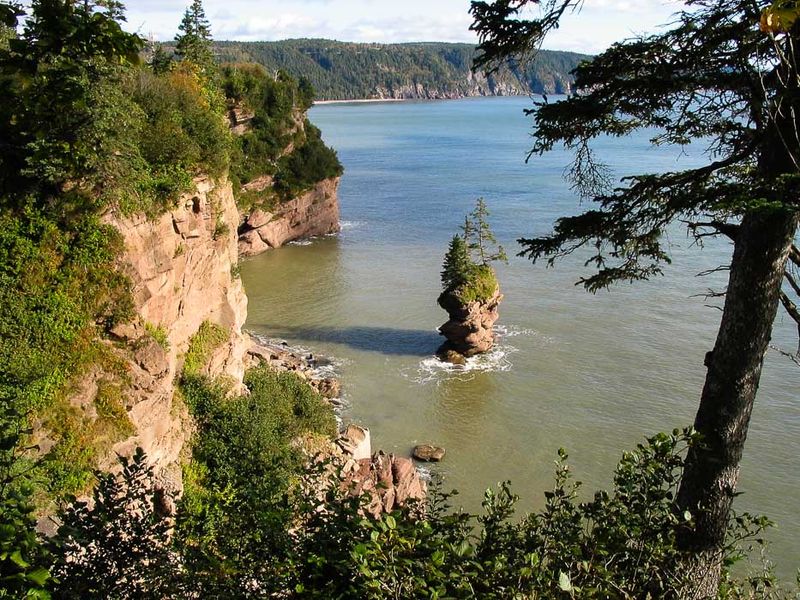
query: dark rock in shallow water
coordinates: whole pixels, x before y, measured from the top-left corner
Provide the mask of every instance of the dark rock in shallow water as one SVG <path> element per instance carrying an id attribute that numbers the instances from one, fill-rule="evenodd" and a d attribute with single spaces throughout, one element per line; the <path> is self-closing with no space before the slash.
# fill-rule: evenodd
<path id="1" fill-rule="evenodd" d="M 445 449 L 440 447 L 429 444 L 416 445 L 413 451 L 413 457 L 420 461 L 431 462 L 440 462 L 444 457 L 446 452 Z"/>
<path id="2" fill-rule="evenodd" d="M 466 365 L 466 357 L 462 354 L 452 349 L 447 342 L 437 350 L 437 356 L 441 361 L 450 363 L 456 365 Z"/>

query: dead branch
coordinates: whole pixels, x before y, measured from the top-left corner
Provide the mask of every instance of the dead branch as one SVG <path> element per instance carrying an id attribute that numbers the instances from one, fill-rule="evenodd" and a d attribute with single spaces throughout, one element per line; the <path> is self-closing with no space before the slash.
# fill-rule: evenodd
<path id="1" fill-rule="evenodd" d="M 796 246 L 792 245 L 790 249 L 789 259 L 795 266 L 800 267 L 800 250 Z"/>
<path id="2" fill-rule="evenodd" d="M 788 296 L 785 292 L 781 292 L 780 299 L 782 304 L 789 315 L 798 325 L 798 331 L 800 334 L 800 311 L 794 303 Z"/>
<path id="3" fill-rule="evenodd" d="M 706 237 L 718 234 L 722 234 L 735 241 L 738 233 L 739 225 L 715 220 L 707 222 L 685 222 L 686 226 L 691 230 L 693 235 L 697 238 Z M 714 229 L 715 233 L 697 233 L 696 230 L 701 228 L 709 228 Z"/>

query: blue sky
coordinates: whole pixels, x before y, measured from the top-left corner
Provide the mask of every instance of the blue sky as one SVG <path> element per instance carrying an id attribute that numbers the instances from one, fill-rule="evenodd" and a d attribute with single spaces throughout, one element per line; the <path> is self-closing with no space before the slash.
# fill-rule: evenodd
<path id="1" fill-rule="evenodd" d="M 346 41 L 377 42 L 428 41 L 475 42 L 475 37 L 470 31 L 469 0 L 203 0 L 214 38 L 257 41 L 304 37 L 323 37 Z M 545 44 L 547 48 L 597 53 L 612 43 L 636 34 L 656 31 L 658 26 L 669 21 L 671 15 L 682 3 L 671 0 L 586 0 L 581 12 L 564 18 L 562 27 L 551 35 Z M 182 15 L 190 0 L 127 0 L 128 28 L 145 36 L 151 35 L 160 40 L 172 39 Z"/>

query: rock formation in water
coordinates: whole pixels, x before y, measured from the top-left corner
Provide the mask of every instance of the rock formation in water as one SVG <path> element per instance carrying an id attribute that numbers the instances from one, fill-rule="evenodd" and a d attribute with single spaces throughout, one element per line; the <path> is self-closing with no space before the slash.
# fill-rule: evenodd
<path id="1" fill-rule="evenodd" d="M 240 255 L 244 257 L 257 255 L 270 249 L 277 248 L 290 241 L 335 233 L 340 230 L 338 197 L 337 193 L 340 177 L 331 177 L 317 182 L 291 197 L 287 197 L 275 189 L 275 178 L 267 173 L 243 184 L 239 194 L 250 198 L 251 207 L 242 212 L 238 227 Z M 306 111 L 294 106 L 290 125 L 283 135 L 288 140 L 278 154 L 278 160 L 293 153 L 301 140 L 307 140 L 311 127 L 306 120 Z M 228 113 L 229 125 L 234 135 L 243 136 L 251 130 L 254 112 L 236 104 Z"/>
<path id="2" fill-rule="evenodd" d="M 494 344 L 494 324 L 498 318 L 498 307 L 503 297 L 494 269 L 489 265 L 494 262 L 507 262 L 505 251 L 497 242 L 488 224 L 489 211 L 484 198 L 477 198 L 474 210 L 466 215 L 461 235 L 456 235 L 451 239 L 442 267 L 441 278 L 443 291 L 438 298 L 439 305 L 448 312 L 449 320 L 438 329 L 447 341 L 436 351 L 441 360 L 457 364 L 465 364 L 466 358 L 489 351 Z"/>
<path id="3" fill-rule="evenodd" d="M 459 289 L 443 292 L 438 299 L 438 303 L 449 314 L 449 320 L 440 327 L 439 332 L 447 339 L 437 351 L 437 355 L 445 361 L 457 364 L 462 363 L 465 358 L 489 351 L 493 347 L 495 337 L 493 326 L 499 317 L 498 308 L 503 298 L 498 284 L 493 293 L 487 298 L 465 301 Z"/>

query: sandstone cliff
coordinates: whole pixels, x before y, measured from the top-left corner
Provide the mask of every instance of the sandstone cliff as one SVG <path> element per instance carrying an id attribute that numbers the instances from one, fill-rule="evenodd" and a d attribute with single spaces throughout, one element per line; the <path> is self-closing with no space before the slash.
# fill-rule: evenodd
<path id="1" fill-rule="evenodd" d="M 241 256 L 252 256 L 273 248 L 277 248 L 290 241 L 314 236 L 325 235 L 339 231 L 339 208 L 337 194 L 339 178 L 322 180 L 310 190 L 293 199 L 282 203 L 272 212 L 259 208 L 255 209 L 245 216 L 239 228 L 239 252 Z M 272 185 L 271 178 L 265 177 L 251 183 L 248 191 L 262 191 Z"/>
<path id="2" fill-rule="evenodd" d="M 465 302 L 460 296 L 457 290 L 442 293 L 438 300 L 439 305 L 447 311 L 449 320 L 439 328 L 440 333 L 448 340 L 438 349 L 437 353 L 443 360 L 456 363 L 462 362 L 464 358 L 486 352 L 493 347 L 495 338 L 493 327 L 499 316 L 498 308 L 503 296 L 500 292 L 500 287 L 496 286 L 494 291 L 488 298 Z"/>
<path id="3" fill-rule="evenodd" d="M 206 368 L 207 373 L 229 376 L 234 385 L 241 386 L 249 340 L 242 332 L 247 312 L 247 299 L 237 274 L 238 253 L 236 227 L 239 219 L 230 183 L 226 180 L 217 181 L 198 177 L 193 191 L 182 196 L 174 209 L 153 220 L 141 215 L 123 217 L 107 214 L 103 219 L 120 230 L 125 242 L 125 251 L 119 260 L 131 281 L 136 319 L 111 331 L 114 338 L 101 342 L 108 357 L 80 380 L 71 399 L 72 406 L 91 422 L 95 419 L 99 397 L 110 389 L 115 390 L 129 421 L 128 436 L 117 440 L 100 459 L 102 468 L 115 468 L 115 454 L 130 455 L 138 445 L 143 448 L 154 465 L 161 486 L 175 492 L 181 488 L 180 461 L 184 446 L 192 431 L 188 414 L 176 392 L 175 382 L 181 371 L 184 357 L 191 339 L 205 322 L 216 324 L 228 332 L 228 340 L 214 351 Z"/>
<path id="4" fill-rule="evenodd" d="M 370 98 L 379 99 L 426 99 L 430 100 L 445 99 L 457 99 L 471 97 L 488 97 L 526 95 L 531 92 L 518 81 L 500 79 L 469 71 L 462 81 L 456 82 L 449 86 L 440 86 L 414 81 L 386 86 L 377 86 Z M 565 93 L 571 93 L 569 83 L 564 83 Z"/>

